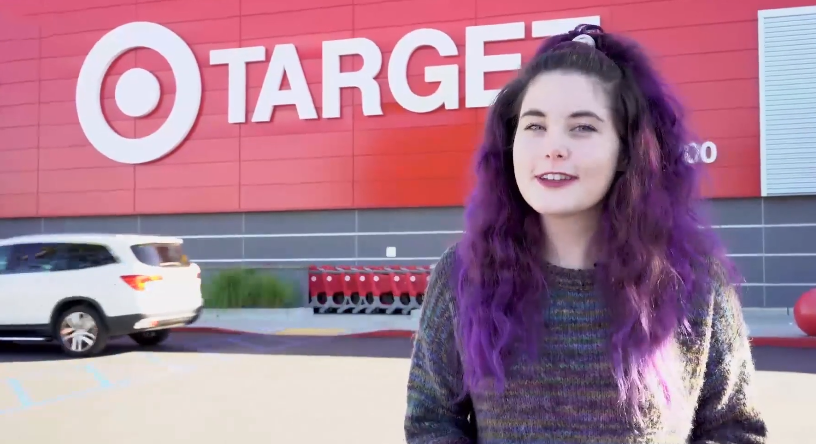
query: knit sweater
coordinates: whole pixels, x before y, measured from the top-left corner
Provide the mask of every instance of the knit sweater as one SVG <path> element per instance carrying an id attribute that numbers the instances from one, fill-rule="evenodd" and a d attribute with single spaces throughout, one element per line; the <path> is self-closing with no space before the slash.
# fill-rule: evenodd
<path id="1" fill-rule="evenodd" d="M 677 341 L 676 373 L 682 378 L 684 400 L 690 407 L 685 415 L 664 415 L 651 403 L 643 403 L 644 420 L 639 423 L 626 419 L 618 403 L 618 389 L 613 375 L 607 346 L 611 333 L 604 304 L 594 290 L 594 272 L 590 270 L 570 270 L 547 264 L 549 299 L 545 316 L 547 331 L 543 333 L 539 352 L 532 360 L 524 358 L 507 365 L 505 390 L 472 392 L 460 402 L 463 378 L 460 348 L 456 346 L 456 307 L 451 281 L 455 252 L 450 248 L 437 264 L 430 279 L 415 339 L 408 384 L 405 436 L 409 444 L 765 444 L 767 432 L 765 424 L 754 404 L 751 387 L 754 368 L 744 321 L 733 289 L 724 285 L 690 323 L 695 334 Z"/>

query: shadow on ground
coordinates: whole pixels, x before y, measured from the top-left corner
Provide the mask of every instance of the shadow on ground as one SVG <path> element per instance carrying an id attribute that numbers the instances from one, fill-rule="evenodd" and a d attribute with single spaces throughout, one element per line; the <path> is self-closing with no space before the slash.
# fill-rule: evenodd
<path id="1" fill-rule="evenodd" d="M 362 338 L 348 337 L 278 336 L 247 334 L 234 335 L 175 332 L 163 345 L 155 347 L 140 347 L 127 338 L 119 338 L 110 342 L 103 356 L 108 356 L 136 352 L 169 353 L 187 353 L 277 355 L 323 356 L 383 358 L 410 358 L 412 342 L 409 338 Z M 56 344 L 52 343 L 31 344 L 0 342 L 0 363 L 63 360 L 67 359 Z"/>
<path id="2" fill-rule="evenodd" d="M 231 335 L 175 332 L 166 343 L 156 347 L 139 347 L 127 338 L 120 338 L 110 343 L 104 355 L 108 356 L 136 352 L 169 353 L 197 353 L 220 354 L 321 356 L 384 358 L 410 358 L 412 346 L 412 339 L 404 338 L 311 337 L 258 335 L 252 334 Z M 757 370 L 765 372 L 785 372 L 809 374 L 816 374 L 816 349 L 800 349 L 769 347 L 754 347 L 753 354 Z M 55 344 L 22 344 L 0 343 L 0 362 L 27 362 L 61 360 L 66 359 Z"/>
<path id="3" fill-rule="evenodd" d="M 816 374 L 816 349 L 797 348 L 763 347 L 753 347 L 753 353 L 756 369 L 765 372 L 784 372 L 810 374 Z"/>

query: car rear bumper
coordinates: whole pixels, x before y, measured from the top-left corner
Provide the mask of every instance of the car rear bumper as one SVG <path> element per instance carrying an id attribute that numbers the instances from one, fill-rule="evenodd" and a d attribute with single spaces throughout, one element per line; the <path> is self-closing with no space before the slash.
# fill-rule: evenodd
<path id="1" fill-rule="evenodd" d="M 111 317 L 107 319 L 107 323 L 110 336 L 114 337 L 126 335 L 139 332 L 172 328 L 180 327 L 192 324 L 200 318 L 203 308 L 198 306 L 195 310 L 157 315 L 137 314 Z"/>

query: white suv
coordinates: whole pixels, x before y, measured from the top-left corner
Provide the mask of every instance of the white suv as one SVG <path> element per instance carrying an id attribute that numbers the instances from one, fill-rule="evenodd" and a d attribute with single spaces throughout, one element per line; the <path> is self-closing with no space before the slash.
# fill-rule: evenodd
<path id="1" fill-rule="evenodd" d="M 167 339 L 171 328 L 187 325 L 197 321 L 202 309 L 200 268 L 189 261 L 182 251 L 182 239 L 159 236 L 103 234 L 45 234 L 17 237 L 0 240 L 0 340 L 23 341 L 58 341 L 65 353 L 73 357 L 91 356 L 102 351 L 110 338 L 128 335 L 140 345 L 156 345 Z"/>

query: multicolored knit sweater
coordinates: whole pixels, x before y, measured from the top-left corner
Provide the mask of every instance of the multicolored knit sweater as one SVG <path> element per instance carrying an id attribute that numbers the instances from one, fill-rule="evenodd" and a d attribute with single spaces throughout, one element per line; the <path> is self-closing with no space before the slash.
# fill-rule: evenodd
<path id="1" fill-rule="evenodd" d="M 754 368 L 741 311 L 732 291 L 719 291 L 705 314 L 691 324 L 698 339 L 678 345 L 682 362 L 678 362 L 690 408 L 687 415 L 669 420 L 647 404 L 645 421 L 638 425 L 623 416 L 617 402 L 618 392 L 607 353 L 608 324 L 603 304 L 594 292 L 594 273 L 590 270 L 570 270 L 548 265 L 550 296 L 546 318 L 548 330 L 536 362 L 516 362 L 507 371 L 507 381 L 504 393 L 488 392 L 472 393 L 462 402 L 456 401 L 462 388 L 461 360 L 455 338 L 455 303 L 450 284 L 455 252 L 451 248 L 442 257 L 431 277 L 414 346 L 409 379 L 405 434 L 409 444 L 765 444 L 767 432 L 765 424 L 753 403 L 750 387 Z"/>

